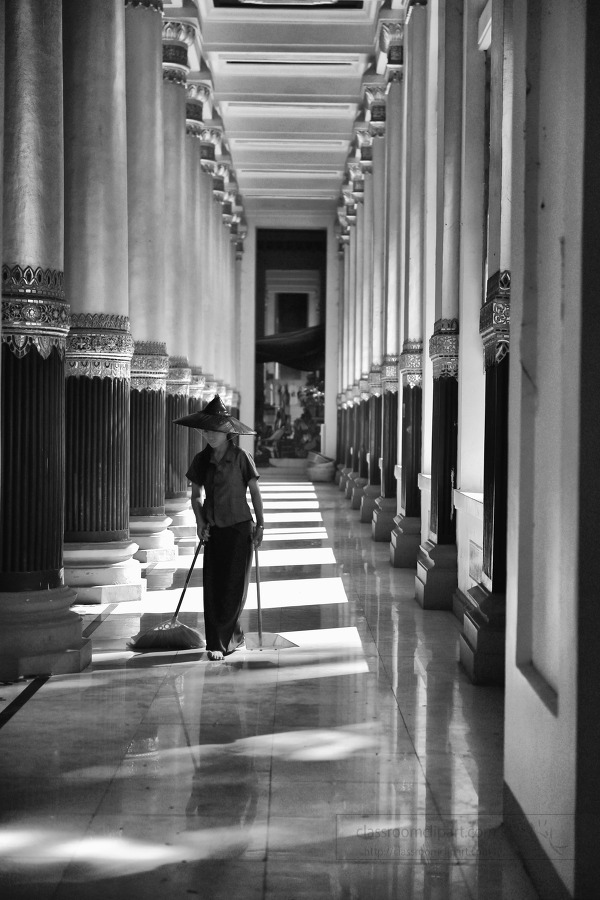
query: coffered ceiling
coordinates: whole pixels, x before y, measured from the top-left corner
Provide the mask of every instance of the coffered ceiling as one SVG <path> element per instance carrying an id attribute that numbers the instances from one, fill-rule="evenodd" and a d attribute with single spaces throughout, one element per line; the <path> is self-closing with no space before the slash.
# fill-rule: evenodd
<path id="1" fill-rule="evenodd" d="M 400 17 L 408 0 L 372 0 L 339 2 L 322 0 L 296 0 L 289 2 L 266 0 L 181 0 L 164 4 L 166 18 L 185 18 L 200 24 L 198 43 L 190 52 L 190 64 L 200 71 L 190 73 L 190 80 L 211 74 L 214 102 L 213 117 L 222 119 L 226 144 L 224 150 L 230 156 L 247 218 L 260 219 L 261 223 L 285 221 L 290 225 L 317 216 L 334 214 L 339 199 L 355 120 L 360 110 L 363 77 L 375 60 L 379 14 Z"/>

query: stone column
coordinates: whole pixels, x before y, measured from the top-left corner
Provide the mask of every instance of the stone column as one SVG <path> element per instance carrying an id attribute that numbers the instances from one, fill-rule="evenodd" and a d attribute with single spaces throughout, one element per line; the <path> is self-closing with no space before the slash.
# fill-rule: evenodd
<path id="1" fill-rule="evenodd" d="M 41 17 L 35 0 L 6 3 L 6 49 L 4 179 L 4 219 L 2 285 L 1 457 L 0 628 L 0 680 L 9 682 L 24 676 L 82 671 L 91 661 L 91 641 L 82 639 L 81 618 L 69 609 L 77 594 L 63 583 L 64 465 L 64 355 L 70 315 L 63 284 L 63 175 L 61 2 L 49 0 Z"/>
<path id="2" fill-rule="evenodd" d="M 362 262 L 361 311 L 360 372 L 359 378 L 360 428 L 360 438 L 358 454 L 358 476 L 354 481 L 351 505 L 353 509 L 361 510 L 365 489 L 369 482 L 370 423 L 371 406 L 369 388 L 369 375 L 372 357 L 373 259 L 373 195 L 372 172 L 372 139 L 366 122 L 362 122 L 356 127 L 357 143 L 357 155 L 362 177 L 362 233 L 361 250 Z"/>
<path id="3" fill-rule="evenodd" d="M 429 341 L 429 353 L 433 368 L 433 392 L 430 526 L 428 540 L 421 544 L 418 554 L 416 585 L 416 598 L 424 608 L 452 609 L 452 598 L 457 586 L 456 522 L 453 493 L 456 486 L 458 421 L 458 312 L 459 304 L 461 159 L 462 139 L 462 58 L 463 22 L 461 0 L 444 0 L 443 24 L 438 37 L 441 62 L 438 71 L 438 82 L 441 99 L 438 116 L 438 155 L 441 173 L 437 227 L 440 267 L 436 288 L 436 317 L 434 332 Z"/>
<path id="4" fill-rule="evenodd" d="M 170 356 L 167 380 L 166 413 L 166 461 L 165 468 L 166 510 L 172 521 L 171 528 L 179 554 L 189 554 L 194 552 L 196 532 L 195 527 L 190 520 L 190 493 L 186 473 L 190 463 L 189 446 L 189 433 L 186 427 L 175 424 L 174 420 L 189 414 L 189 405 L 190 385 L 192 381 L 192 371 L 187 358 Z"/>
<path id="5" fill-rule="evenodd" d="M 346 442 L 345 464 L 341 472 L 339 484 L 339 489 L 346 494 L 349 477 L 353 470 L 354 436 L 354 393 L 352 385 L 355 366 L 355 347 L 356 331 L 355 327 L 356 305 L 356 275 L 355 258 L 357 250 L 356 229 L 357 209 L 350 191 L 345 193 L 344 198 L 346 209 L 346 219 L 350 230 L 347 251 L 347 287 L 345 291 L 345 296 L 347 300 L 344 311 L 344 321 L 347 326 L 345 330 L 345 343 L 347 348 L 345 372 L 346 380 L 344 392 L 346 407 Z"/>
<path id="6" fill-rule="evenodd" d="M 94 0 L 82 6 L 74 0 L 63 1 L 63 41 L 65 141 L 65 280 L 73 311 L 66 353 L 66 427 L 65 580 L 77 589 L 79 602 L 100 603 L 141 599 L 141 565 L 133 556 L 139 546 L 130 540 L 129 525 L 130 443 L 130 371 L 133 346 L 128 315 L 127 143 L 125 97 L 125 8 L 121 0 Z"/>
<path id="7" fill-rule="evenodd" d="M 213 214 L 214 210 L 213 176 L 216 172 L 216 155 L 222 139 L 222 128 L 218 122 L 210 118 L 209 102 L 210 93 L 203 102 L 203 127 L 200 134 L 200 152 L 201 162 L 200 197 L 202 216 L 201 252 L 203 309 L 201 342 L 202 350 L 202 364 L 204 371 L 214 372 L 217 361 L 215 349 L 215 313 L 213 297 L 213 273 L 215 265 L 213 242 L 214 224 Z M 207 376 L 207 382 L 215 379 Z"/>
<path id="8" fill-rule="evenodd" d="M 335 453 L 336 467 L 334 478 L 335 484 L 339 484 L 344 458 L 344 408 L 343 403 L 345 336 L 345 308 L 346 304 L 345 293 L 346 280 L 345 273 L 345 255 L 347 225 L 345 219 L 345 207 L 338 206 L 338 218 L 339 222 L 336 232 L 338 244 L 338 289 L 337 299 L 339 311 L 338 318 L 339 325 L 337 335 L 337 384 L 336 405 L 337 409 L 336 428 L 336 449 Z"/>
<path id="9" fill-rule="evenodd" d="M 353 400 L 352 470 L 348 477 L 346 488 L 346 496 L 351 502 L 351 508 L 359 509 L 361 493 L 366 483 L 366 450 L 365 441 L 368 434 L 366 417 L 366 388 L 362 381 L 362 373 L 365 324 L 364 316 L 365 298 L 364 270 L 365 266 L 365 232 L 366 228 L 364 199 L 365 181 L 360 162 L 353 158 L 348 166 L 352 187 L 352 195 L 356 205 L 356 231 L 353 284 L 354 288 L 354 361 L 352 376 Z"/>
<path id="10" fill-rule="evenodd" d="M 386 280 L 384 322 L 384 357 L 382 365 L 382 389 L 383 393 L 382 420 L 381 495 L 376 501 L 372 524 L 372 536 L 374 541 L 389 541 L 397 509 L 396 467 L 398 454 L 398 399 L 399 377 L 398 373 L 400 328 L 400 252 L 402 233 L 401 211 L 402 207 L 402 152 L 404 105 L 402 77 L 403 61 L 402 27 L 400 23 L 390 22 L 384 24 L 381 37 L 387 56 L 388 91 L 386 125 L 386 168 L 387 196 L 394 201 L 388 203 L 386 213 Z"/>
<path id="11" fill-rule="evenodd" d="M 129 274 L 129 312 L 135 344 L 131 368 L 130 425 L 130 533 L 139 548 L 134 557 L 144 563 L 173 560 L 177 555 L 172 534 L 167 528 L 172 522 L 165 514 L 165 438 L 166 380 L 168 369 L 168 351 L 163 340 L 166 320 L 164 302 L 164 156 L 163 151 L 162 0 L 149 0 L 144 4 L 130 0 L 125 0 L 127 136 L 127 175 Z"/>
<path id="12" fill-rule="evenodd" d="M 489 172 L 489 221 L 488 266 L 493 272 L 487 283 L 486 296 L 480 312 L 480 334 L 483 340 L 485 365 L 485 413 L 483 501 L 483 562 L 480 582 L 468 592 L 469 605 L 464 613 L 460 649 L 461 662 L 474 682 L 502 684 L 504 680 L 506 603 L 508 471 L 508 405 L 509 379 L 512 199 L 511 194 L 512 177 L 513 85 L 513 56 L 512 3 L 492 7 L 490 134 L 496 151 Z"/>
<path id="13" fill-rule="evenodd" d="M 165 291 L 164 304 L 167 310 L 166 333 L 170 357 L 167 379 L 165 441 L 165 512 L 173 520 L 169 527 L 175 537 L 175 543 L 180 553 L 193 553 L 195 541 L 195 524 L 185 474 L 189 466 L 189 434 L 187 428 L 174 424 L 174 419 L 188 414 L 190 385 L 192 374 L 187 354 L 190 326 L 186 304 L 186 247 L 186 84 L 188 68 L 187 49 L 195 39 L 195 29 L 189 24 L 175 20 L 164 20 L 163 25 L 163 105 L 164 163 Z"/>
<path id="14" fill-rule="evenodd" d="M 191 414 L 202 410 L 205 405 L 204 398 L 204 392 L 206 379 L 200 367 L 192 367 L 191 372 L 191 381 L 189 389 L 189 413 Z M 188 429 L 189 433 L 189 445 L 188 458 L 191 461 L 197 453 L 201 451 L 205 445 L 202 435 L 202 432 L 196 429 Z"/>
<path id="15" fill-rule="evenodd" d="M 401 381 L 401 459 L 399 512 L 395 519 L 390 544 L 390 563 L 398 567 L 415 568 L 421 537 L 421 499 L 418 480 L 421 469 L 422 429 L 422 362 L 423 340 L 422 308 L 424 300 L 424 263 L 425 163 L 423 150 L 425 142 L 425 107 L 427 12 L 424 8 L 414 7 L 405 29 L 406 69 L 405 80 L 407 114 L 406 119 L 406 159 L 405 180 L 407 200 L 405 213 L 403 254 L 404 304 L 404 341 L 399 365 Z"/>
<path id="16" fill-rule="evenodd" d="M 372 140 L 371 146 L 372 164 L 372 277 L 370 339 L 370 367 L 368 375 L 369 411 L 369 433 L 367 482 L 361 502 L 361 523 L 371 523 L 377 499 L 381 496 L 381 471 L 380 466 L 382 431 L 382 395 L 381 372 L 384 352 L 383 341 L 384 290 L 385 280 L 384 262 L 385 210 L 385 130 L 386 104 L 385 85 L 383 79 L 375 80 L 370 76 L 365 86 L 367 110 L 366 115 Z"/>

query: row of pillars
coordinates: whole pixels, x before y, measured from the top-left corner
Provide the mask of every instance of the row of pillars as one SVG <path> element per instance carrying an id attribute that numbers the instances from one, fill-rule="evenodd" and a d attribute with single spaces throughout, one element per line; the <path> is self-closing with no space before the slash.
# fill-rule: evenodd
<path id="1" fill-rule="evenodd" d="M 422 5 L 413 6 L 406 22 L 382 19 L 379 38 L 382 65 L 365 76 L 363 111 L 356 122 L 356 135 L 338 213 L 343 315 L 338 403 L 338 484 L 364 523 L 371 523 L 373 540 L 390 542 L 390 564 L 415 570 L 415 599 L 426 609 L 453 609 L 462 621 L 461 659 L 475 682 L 503 680 L 506 561 L 507 444 L 510 282 L 508 242 L 510 215 L 506 196 L 507 148 L 502 143 L 507 107 L 502 68 L 505 64 L 502 15 L 496 4 L 495 43 L 490 56 L 499 77 L 489 113 L 493 138 L 498 140 L 501 171 L 489 166 L 488 256 L 480 262 L 479 273 L 495 264 L 506 266 L 489 277 L 484 291 L 480 273 L 480 308 L 469 311 L 461 293 L 461 243 L 466 232 L 460 217 L 466 189 L 462 183 L 463 147 L 463 8 L 459 0 L 443 0 L 444 16 L 434 20 L 432 10 Z M 482 564 L 478 584 L 458 591 L 457 514 L 460 377 L 476 357 L 484 370 L 485 416 L 481 481 L 483 500 Z M 459 349 L 460 315 L 476 318 L 480 339 Z M 436 33 L 439 51 L 433 68 L 427 46 Z M 485 77 L 482 53 L 475 61 L 478 75 Z M 497 187 L 504 176 L 504 192 Z"/>
<path id="2" fill-rule="evenodd" d="M 234 185 L 223 150 L 222 128 L 212 115 L 207 77 L 188 86 L 188 51 L 197 37 L 192 22 L 163 20 L 162 0 L 46 0 L 42 16 L 36 0 L 11 0 L 5 4 L 5 49 L 1 416 L 0 679 L 7 680 L 38 673 L 80 671 L 90 662 L 91 648 L 71 604 L 118 602 L 142 597 L 142 565 L 194 551 L 195 527 L 185 472 L 199 448 L 197 434 L 173 424 L 173 419 L 198 409 L 217 392 L 233 413 L 237 410 L 236 269 L 243 249 L 237 226 Z"/>

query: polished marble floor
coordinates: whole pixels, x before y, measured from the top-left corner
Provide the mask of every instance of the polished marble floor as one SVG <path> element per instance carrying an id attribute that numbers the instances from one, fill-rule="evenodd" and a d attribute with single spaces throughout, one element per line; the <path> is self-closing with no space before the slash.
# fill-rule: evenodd
<path id="1" fill-rule="evenodd" d="M 78 608 L 94 647 L 93 665 L 83 673 L 0 686 L 0 897 L 10 900 L 122 900 L 188 898 L 263 900 L 446 900 L 534 900 L 537 896 L 504 836 L 501 822 L 503 690 L 472 686 L 457 663 L 458 621 L 448 612 L 423 611 L 414 600 L 414 574 L 390 567 L 388 543 L 376 544 L 335 484 L 312 484 L 280 469 L 262 471 L 267 532 L 260 553 L 260 636 L 254 575 L 243 619 L 248 647 L 219 663 L 208 661 L 203 651 L 132 653 L 125 645 L 129 637 L 167 618 L 177 603 L 191 558 L 148 568 L 146 595 L 141 602 Z M 181 620 L 202 630 L 202 564 L 197 565 L 184 600 Z"/>

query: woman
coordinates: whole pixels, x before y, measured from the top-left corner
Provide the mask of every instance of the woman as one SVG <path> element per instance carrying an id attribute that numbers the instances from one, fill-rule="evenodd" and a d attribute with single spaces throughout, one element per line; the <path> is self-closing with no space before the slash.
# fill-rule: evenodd
<path id="1" fill-rule="evenodd" d="M 212 660 L 222 660 L 224 656 L 244 646 L 244 637 L 239 621 L 246 597 L 252 561 L 253 548 L 261 545 L 264 528 L 263 504 L 258 484 L 259 475 L 252 458 L 247 452 L 234 445 L 230 438 L 237 434 L 255 434 L 252 430 L 230 415 L 219 397 L 215 397 L 202 411 L 176 420 L 177 423 L 200 429 L 204 434 L 208 445 L 195 456 L 186 475 L 192 483 L 192 507 L 195 514 L 199 539 L 205 541 L 203 573 L 205 632 L 208 656 Z M 246 498 L 248 488 L 257 521 L 255 526 Z"/>

